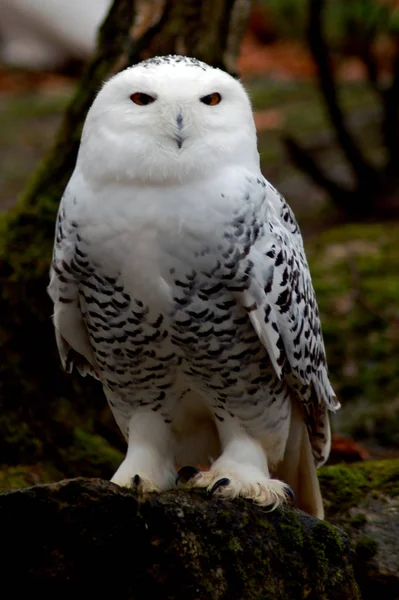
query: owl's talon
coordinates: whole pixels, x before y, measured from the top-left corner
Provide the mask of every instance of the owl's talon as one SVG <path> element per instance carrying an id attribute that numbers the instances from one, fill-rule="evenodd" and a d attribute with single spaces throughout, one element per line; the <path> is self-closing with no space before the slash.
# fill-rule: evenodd
<path id="1" fill-rule="evenodd" d="M 226 478 L 221 478 L 223 479 L 219 479 L 212 487 L 210 491 L 210 494 L 213 495 L 214 493 L 218 488 L 226 486 L 230 484 L 230 479 Z"/>
<path id="2" fill-rule="evenodd" d="M 295 505 L 295 501 L 296 499 L 295 494 L 291 487 L 287 485 L 286 488 L 286 495 L 288 496 L 289 500 L 287 503 L 290 507 L 293 507 Z"/>
<path id="3" fill-rule="evenodd" d="M 132 479 L 132 487 L 138 488 L 141 482 L 141 478 L 140 475 L 136 474 Z"/>
<path id="4" fill-rule="evenodd" d="M 200 472 L 196 467 L 190 466 L 186 466 L 181 468 L 178 472 L 176 479 L 176 486 L 180 483 L 186 483 Z"/>

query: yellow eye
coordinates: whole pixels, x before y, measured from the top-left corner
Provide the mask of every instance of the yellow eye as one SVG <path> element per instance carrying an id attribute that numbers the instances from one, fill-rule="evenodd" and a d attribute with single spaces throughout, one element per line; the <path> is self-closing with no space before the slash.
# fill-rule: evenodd
<path id="1" fill-rule="evenodd" d="M 214 106 L 220 103 L 222 99 L 221 95 L 219 93 L 215 92 L 215 93 L 210 94 L 200 98 L 200 101 L 205 104 L 210 106 Z"/>
<path id="2" fill-rule="evenodd" d="M 153 103 L 156 99 L 149 95 L 144 93 L 136 92 L 129 97 L 131 98 L 132 102 L 138 105 L 147 105 Z"/>

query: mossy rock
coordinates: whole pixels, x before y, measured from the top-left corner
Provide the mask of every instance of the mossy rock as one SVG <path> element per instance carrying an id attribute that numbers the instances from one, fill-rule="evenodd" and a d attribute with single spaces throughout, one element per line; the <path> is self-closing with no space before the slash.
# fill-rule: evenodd
<path id="1" fill-rule="evenodd" d="M 329 523 L 342 529 L 350 538 L 354 552 L 354 563 L 355 575 L 361 590 L 363 600 L 374 600 L 378 597 L 387 600 L 396 600 L 399 596 L 399 459 L 393 460 L 373 461 L 350 465 L 336 465 L 322 468 L 319 472 L 319 477 L 326 510 L 327 523 L 315 530 L 315 535 L 320 535 L 320 543 L 327 543 L 330 535 L 334 535 L 335 529 Z M 20 488 L 57 479 L 59 475 L 51 465 L 36 465 L 29 467 L 12 467 L 0 472 L 0 489 Z M 279 535 L 283 535 L 290 539 L 297 551 L 301 552 L 305 539 L 299 522 L 291 516 L 279 524 Z M 98 452 L 99 457 L 103 456 L 101 445 L 97 446 L 83 436 L 81 454 L 75 464 L 75 469 L 80 465 L 83 469 L 85 452 L 91 461 L 90 452 Z M 228 547 L 233 552 L 243 551 L 242 543 L 237 537 L 231 536 L 228 541 Z M 263 527 L 268 524 L 269 514 L 262 510 L 259 514 L 259 522 Z M 244 510 L 246 502 L 238 500 L 233 503 L 237 509 Z M 200 495 L 203 501 L 210 502 L 214 510 L 214 500 L 204 494 Z M 63 483 L 45 489 L 56 490 L 63 488 Z M 111 453 L 111 462 L 122 457 Z M 170 497 L 179 492 L 171 492 L 164 495 Z M 227 511 L 231 510 L 232 503 L 228 503 Z M 218 504 L 221 511 L 222 504 Z"/>
<path id="2" fill-rule="evenodd" d="M 382 496 L 393 499 L 399 496 L 399 459 L 390 459 L 392 460 L 368 461 L 351 465 L 342 464 L 325 467 L 319 470 L 319 479 L 327 512 L 330 518 L 344 514 L 350 509 L 359 505 L 370 494 L 374 497 Z"/>
<path id="3" fill-rule="evenodd" d="M 271 512 L 245 500 L 224 501 L 203 493 L 176 491 L 150 495 L 140 499 L 129 491 L 100 480 L 75 479 L 51 485 L 39 486 L 0 494 L 0 527 L 3 547 L 7 549 L 2 565 L 2 585 L 7 589 L 10 584 L 16 596 L 40 594 L 40 598 L 105 597 L 134 600 L 147 598 L 183 600 L 303 600 L 355 600 L 360 599 L 351 564 L 353 556 L 346 535 L 331 525 L 297 511 L 285 508 Z"/>
<path id="4" fill-rule="evenodd" d="M 363 600 L 374 600 L 378 598 L 386 600 L 397 600 L 399 596 L 399 459 L 374 461 L 351 465 L 337 465 L 321 468 L 319 476 L 328 521 L 341 528 L 349 535 L 356 553 L 355 566 L 355 574 L 361 590 Z"/>

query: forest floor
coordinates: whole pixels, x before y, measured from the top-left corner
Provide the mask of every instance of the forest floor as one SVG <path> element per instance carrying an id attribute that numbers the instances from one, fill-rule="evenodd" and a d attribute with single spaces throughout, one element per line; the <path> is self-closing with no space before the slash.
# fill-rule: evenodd
<path id="1" fill-rule="evenodd" d="M 247 38 L 239 64 L 243 81 L 250 93 L 255 112 L 262 166 L 265 176 L 286 196 L 298 217 L 303 230 L 321 313 L 333 383 L 343 404 L 350 402 L 350 411 L 341 411 L 333 427 L 341 434 L 355 437 L 364 446 L 346 445 L 345 438 L 336 438 L 336 446 L 357 458 L 399 455 L 399 287 L 391 274 L 397 272 L 399 223 L 337 226 L 336 216 L 326 196 L 289 162 L 281 139 L 290 135 L 316 152 L 319 160 L 338 180 L 350 183 L 351 175 L 337 147 L 319 98 L 311 60 L 302 48 L 282 43 L 261 47 Z M 11 208 L 40 160 L 51 147 L 64 110 L 73 91 L 76 79 L 52 73 L 34 74 L 0 69 L 0 128 L 3 134 L 0 143 L 0 211 Z M 351 59 L 340 66 L 340 96 L 350 126 L 368 156 L 377 163 L 383 158 L 378 128 L 379 108 L 373 95 L 366 84 L 359 64 Z"/>

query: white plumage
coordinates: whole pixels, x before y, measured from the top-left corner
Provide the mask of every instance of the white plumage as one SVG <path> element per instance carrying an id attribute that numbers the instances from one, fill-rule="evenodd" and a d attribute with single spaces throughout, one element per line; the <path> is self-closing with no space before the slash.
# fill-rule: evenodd
<path id="1" fill-rule="evenodd" d="M 298 506 L 318 516 L 324 515 L 315 467 L 326 460 L 331 442 L 327 410 L 339 408 L 329 382 L 319 317 L 300 232 L 290 208 L 260 172 L 255 130 L 249 98 L 241 84 L 226 73 L 193 59 L 177 56 L 152 59 L 121 72 L 103 86 L 87 116 L 76 167 L 62 199 L 58 219 L 49 293 L 54 303 L 54 322 L 60 356 L 67 371 L 73 367 L 100 379 L 114 415 L 128 442 L 127 456 L 112 481 L 145 491 L 166 489 L 174 485 L 177 466 L 209 463 L 209 471 L 183 470 L 181 477 L 190 487 L 204 487 L 224 497 L 243 496 L 274 507 L 292 496 L 288 484 L 295 490 Z"/>

